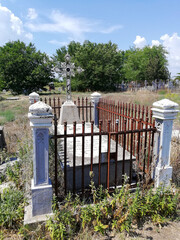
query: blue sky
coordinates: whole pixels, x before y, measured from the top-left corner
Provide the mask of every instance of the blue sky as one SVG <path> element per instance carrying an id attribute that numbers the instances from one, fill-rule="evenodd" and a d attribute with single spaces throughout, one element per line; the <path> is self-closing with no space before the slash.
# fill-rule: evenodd
<path id="1" fill-rule="evenodd" d="M 37 49 L 50 55 L 54 54 L 57 49 L 73 40 L 83 43 L 84 39 L 99 43 L 105 43 L 111 40 L 112 42 L 117 44 L 120 49 L 126 50 L 133 46 L 141 48 L 147 45 L 156 45 L 163 44 L 168 52 L 169 69 L 173 76 L 180 72 L 180 0 L 88 0 L 70 0 L 66 1 L 58 0 L 0 0 L 0 46 L 2 46 L 7 42 L 19 39 L 28 43 L 33 42 Z"/>

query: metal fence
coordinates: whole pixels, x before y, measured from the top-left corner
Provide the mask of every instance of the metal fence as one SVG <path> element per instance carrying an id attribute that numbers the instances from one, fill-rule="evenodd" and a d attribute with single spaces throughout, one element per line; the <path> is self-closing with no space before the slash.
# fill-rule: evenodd
<path id="1" fill-rule="evenodd" d="M 74 104 L 77 105 L 79 117 L 82 121 L 86 121 L 87 122 L 92 120 L 93 119 L 93 115 L 92 110 L 93 106 L 91 102 L 87 97 L 85 98 L 82 97 L 81 100 L 78 96 L 77 100 L 74 100 Z M 58 120 L 60 117 L 60 110 L 63 103 L 59 97 L 57 98 L 53 98 L 49 97 L 49 98 L 40 99 L 43 101 L 47 104 L 51 106 L 53 110 L 53 113 L 56 114 Z"/>
<path id="2" fill-rule="evenodd" d="M 87 130 L 88 123 L 84 122 L 90 120 L 93 114 L 90 114 L 92 107 L 86 97 L 85 101 L 78 99 L 77 104 L 79 114 L 83 120 L 82 124 L 73 123 L 73 128 L 68 133 L 68 127 L 66 121 L 64 124 L 62 133 L 58 133 L 58 118 L 55 113 L 54 124 L 54 133 L 51 137 L 54 141 L 55 146 L 54 150 L 55 162 L 55 192 L 58 197 L 58 167 L 61 163 L 61 168 L 63 172 L 63 184 L 64 194 L 71 190 L 74 193 L 79 192 L 83 194 L 87 191 L 91 180 L 89 173 L 93 171 L 95 185 L 102 185 L 110 191 L 123 184 L 125 175 L 128 176 L 130 184 L 135 184 L 139 177 L 143 179 L 148 175 L 150 175 L 150 168 L 153 154 L 154 134 L 156 131 L 155 125 L 152 119 L 152 112 L 147 108 L 131 104 L 119 103 L 116 105 L 114 102 L 101 99 L 98 106 L 99 114 L 99 127 L 95 126 L 93 120 L 89 124 L 89 130 Z M 60 102 L 57 108 L 55 102 L 49 102 L 56 114 L 56 110 L 59 117 Z M 61 158 L 58 157 L 60 150 L 61 147 Z M 77 128 L 82 130 L 77 132 Z M 104 150 L 104 145 L 107 149 Z M 89 155 L 87 158 L 87 151 Z"/>

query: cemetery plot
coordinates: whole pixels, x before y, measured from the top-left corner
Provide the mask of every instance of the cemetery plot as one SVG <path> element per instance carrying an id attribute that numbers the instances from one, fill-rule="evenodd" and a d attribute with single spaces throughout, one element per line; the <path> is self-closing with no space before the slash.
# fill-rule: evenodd
<path id="1" fill-rule="evenodd" d="M 63 171 L 64 175 L 64 189 L 65 195 L 68 191 L 72 191 L 73 193 L 80 192 L 84 193 L 90 184 L 90 172 L 93 171 L 94 176 L 93 180 L 96 186 L 103 184 L 102 185 L 109 190 L 122 185 L 124 181 L 124 175 L 126 174 L 129 178 L 129 183 L 134 184 L 137 180 L 136 176 L 142 172 L 141 176 L 144 178 L 147 173 L 149 173 L 149 167 L 152 159 L 153 139 L 153 135 L 156 130 L 154 127 L 148 128 L 139 127 L 142 126 L 142 122 L 139 123 L 138 129 L 133 129 L 134 121 L 131 121 L 131 128 L 121 131 L 110 131 L 110 120 L 106 131 L 102 131 L 103 122 L 100 120 L 99 128 L 95 126 L 93 121 L 89 123 L 82 122 L 82 124 L 77 124 L 75 123 L 67 125 L 67 123 L 57 126 L 57 119 L 55 119 L 55 134 L 50 138 L 55 139 L 55 191 L 58 196 L 57 184 L 58 186 L 57 171 L 57 165 L 60 164 Z M 60 163 L 58 162 L 57 157 L 58 153 L 60 157 Z M 60 144 L 57 144 L 57 139 L 59 139 Z M 126 124 L 124 120 L 123 124 Z"/>
<path id="2" fill-rule="evenodd" d="M 76 132 L 77 133 L 73 134 L 74 131 L 72 123 L 67 125 L 67 139 L 61 139 L 59 149 L 61 149 L 58 153 L 62 160 L 61 164 L 64 171 L 66 165 L 66 169 L 65 178 L 67 191 L 71 191 L 75 192 L 85 188 L 89 188 L 90 182 L 90 177 L 89 175 L 90 171 L 93 171 L 94 176 L 93 180 L 96 186 L 101 184 L 105 187 L 107 187 L 107 183 L 109 180 L 109 186 L 121 185 L 123 180 L 122 177 L 122 166 L 124 160 L 124 169 L 128 177 L 130 174 L 130 163 L 136 159 L 134 156 L 130 156 L 130 153 L 126 150 L 123 151 L 123 148 L 118 144 L 116 149 L 116 143 L 113 139 L 109 138 L 107 134 L 100 136 L 99 128 L 98 128 L 90 123 L 86 123 L 84 127 L 85 131 L 82 133 L 82 124 L 76 124 Z M 64 134 L 64 126 L 59 124 L 58 130 L 61 136 Z M 109 174 L 109 179 L 108 176 L 108 152 L 110 153 Z M 64 149 L 64 141 L 66 141 L 67 149 Z M 66 161 L 64 158 L 64 153 L 66 150 Z M 85 135 L 84 132 L 89 136 L 77 136 L 79 135 Z M 73 135 L 76 137 L 69 137 Z M 109 148 L 108 143 L 111 146 Z"/>

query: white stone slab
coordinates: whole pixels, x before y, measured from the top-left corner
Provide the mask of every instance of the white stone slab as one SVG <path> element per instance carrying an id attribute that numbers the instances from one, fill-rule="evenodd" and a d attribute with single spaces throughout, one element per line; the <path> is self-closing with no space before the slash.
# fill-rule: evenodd
<path id="1" fill-rule="evenodd" d="M 91 136 L 86 136 L 84 137 L 85 141 L 85 145 L 84 162 L 85 166 L 90 164 L 91 156 Z M 81 166 L 82 164 L 82 137 L 76 137 L 76 166 Z M 93 164 L 98 164 L 99 162 L 99 136 L 93 136 Z M 73 167 L 73 140 L 72 136 L 70 139 L 68 136 L 67 141 L 67 145 L 68 147 L 67 152 L 68 158 L 67 163 L 69 167 Z M 102 157 L 101 162 L 107 162 L 107 157 L 105 157 L 105 155 L 108 151 L 108 137 L 102 135 L 101 143 L 101 147 Z M 118 156 L 117 161 L 123 160 L 123 149 L 118 143 Z M 91 131 L 91 123 L 85 123 L 85 133 L 90 133 Z M 116 147 L 116 143 L 112 138 L 111 140 L 111 153 L 115 152 Z M 73 125 L 68 123 L 67 128 L 67 134 L 72 134 L 73 132 Z M 82 133 L 82 124 L 77 124 L 76 127 L 76 133 Z M 58 131 L 60 134 L 64 134 L 64 128 L 63 124 L 58 126 Z M 130 159 L 130 154 L 126 149 L 125 151 L 125 159 L 128 160 Z M 98 129 L 95 125 L 94 128 L 94 132 L 99 132 L 99 127 Z M 64 144 L 64 140 L 62 139 L 61 144 L 63 149 Z"/>
<path id="2" fill-rule="evenodd" d="M 78 123 L 80 123 L 80 119 L 79 118 L 77 106 L 71 101 L 67 101 L 62 105 L 61 110 L 59 124 L 63 124 L 65 122 L 69 123 L 67 124 L 72 124 L 76 121 Z"/>

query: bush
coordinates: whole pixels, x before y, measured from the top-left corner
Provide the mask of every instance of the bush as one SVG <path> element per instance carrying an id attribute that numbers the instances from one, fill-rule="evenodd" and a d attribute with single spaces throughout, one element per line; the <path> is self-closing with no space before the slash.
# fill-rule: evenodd
<path id="1" fill-rule="evenodd" d="M 110 195 L 107 191 L 100 188 L 95 190 L 94 184 L 91 182 L 92 204 L 82 205 L 84 204 L 78 197 L 74 198 L 69 194 L 65 200 L 65 203 L 59 207 L 56 201 L 54 204 L 54 212 L 55 216 L 54 219 L 50 218 L 46 225 L 50 233 L 52 239 L 71 239 L 76 234 L 80 234 L 86 230 L 91 231 L 98 232 L 102 234 L 106 234 L 109 231 L 115 230 L 120 232 L 124 230 L 129 232 L 133 224 L 143 223 L 150 220 L 156 224 L 161 224 L 165 222 L 170 218 L 176 216 L 178 198 L 178 194 L 172 188 L 166 189 L 162 187 L 162 186 L 155 190 L 151 189 L 142 191 L 138 186 L 135 193 L 131 193 L 129 184 L 124 185 L 120 190 L 117 189 L 114 194 Z"/>
<path id="2" fill-rule="evenodd" d="M 6 188 L 0 196 L 0 227 L 10 228 L 14 228 L 14 229 L 19 226 L 22 222 L 24 215 L 24 200 L 22 191 L 12 188 Z"/>

